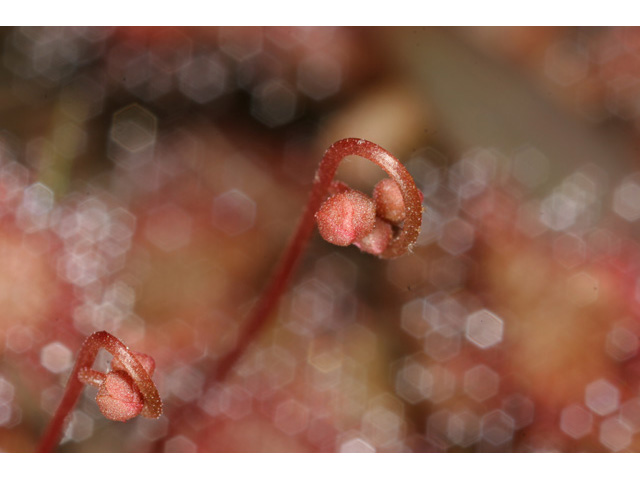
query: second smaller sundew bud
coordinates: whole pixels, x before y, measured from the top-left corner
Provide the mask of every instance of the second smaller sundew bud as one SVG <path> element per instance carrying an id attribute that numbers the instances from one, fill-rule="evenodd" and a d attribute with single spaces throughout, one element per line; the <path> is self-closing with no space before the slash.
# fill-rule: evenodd
<path id="1" fill-rule="evenodd" d="M 374 228 L 376 216 L 376 208 L 373 200 L 361 192 L 354 190 L 338 193 L 328 198 L 321 206 L 315 215 L 320 235 L 328 242 L 340 246 L 347 246 L 371 232 Z"/>
<path id="2" fill-rule="evenodd" d="M 386 249 L 393 236 L 393 229 L 390 223 L 380 218 L 376 218 L 374 229 L 368 234 L 353 243 L 362 251 L 374 255 L 381 255 Z"/>
<path id="3" fill-rule="evenodd" d="M 402 222 L 406 216 L 405 204 L 403 198 L 400 188 L 396 182 L 389 178 L 385 178 L 376 184 L 374 188 L 373 195 L 376 205 L 376 212 L 378 216 L 396 225 Z"/>

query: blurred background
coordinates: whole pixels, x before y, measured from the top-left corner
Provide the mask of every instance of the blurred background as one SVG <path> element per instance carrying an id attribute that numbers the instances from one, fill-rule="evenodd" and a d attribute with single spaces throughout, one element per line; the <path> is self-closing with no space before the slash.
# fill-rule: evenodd
<path id="1" fill-rule="evenodd" d="M 156 359 L 155 379 L 166 407 L 160 420 L 137 418 L 123 424 L 104 419 L 94 400 L 96 389 L 86 387 L 58 450 L 70 452 L 640 452 L 640 322 L 640 229 L 640 30 L 632 28 L 349 28 L 345 27 L 255 28 L 18 28 L 0 29 L 0 450 L 32 452 L 58 403 L 82 340 L 96 330 L 106 330 Z M 395 154 L 408 168 L 424 195 L 423 228 L 412 254 L 388 261 L 326 243 L 315 235 L 268 328 L 257 337 L 224 384 L 211 383 L 216 363 L 234 346 L 247 312 L 265 285 L 302 212 L 318 162 L 327 146 L 344 137 L 365 137 Z M 347 158 L 339 169 L 339 179 L 368 192 L 384 174 L 364 159 Z M 97 369 L 107 369 L 108 353 L 96 361 Z"/>

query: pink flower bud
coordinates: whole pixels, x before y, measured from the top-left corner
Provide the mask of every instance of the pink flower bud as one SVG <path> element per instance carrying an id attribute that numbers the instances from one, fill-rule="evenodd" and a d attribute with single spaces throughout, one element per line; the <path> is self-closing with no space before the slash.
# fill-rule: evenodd
<path id="1" fill-rule="evenodd" d="M 375 203 L 363 193 L 353 190 L 334 194 L 324 202 L 316 214 L 316 219 L 320 235 L 328 242 L 340 246 L 346 246 L 351 244 L 356 240 L 366 235 L 373 229 L 375 222 Z"/>
<path id="2" fill-rule="evenodd" d="M 143 398 L 131 377 L 126 372 L 117 370 L 107 373 L 103 382 L 100 386 L 96 398 L 100 410 L 105 417 L 111 420 L 124 422 L 140 414 L 144 406 Z"/>
<path id="3" fill-rule="evenodd" d="M 406 215 L 404 200 L 400 188 L 395 181 L 389 178 L 385 178 L 376 184 L 374 188 L 373 195 L 376 205 L 377 215 L 382 218 L 394 224 L 398 224 L 404 220 Z"/>
<path id="4" fill-rule="evenodd" d="M 150 356 L 146 354 L 132 351 L 133 356 L 139 361 L 147 373 L 151 377 L 155 369 L 155 363 L 154 359 Z M 119 358 L 113 357 L 111 364 L 111 369 L 114 370 L 126 371 L 126 369 Z"/>
<path id="5" fill-rule="evenodd" d="M 391 225 L 386 221 L 379 218 L 376 218 L 374 229 L 367 235 L 358 240 L 354 243 L 361 251 L 375 255 L 380 255 L 387 247 L 393 236 L 393 230 Z"/>

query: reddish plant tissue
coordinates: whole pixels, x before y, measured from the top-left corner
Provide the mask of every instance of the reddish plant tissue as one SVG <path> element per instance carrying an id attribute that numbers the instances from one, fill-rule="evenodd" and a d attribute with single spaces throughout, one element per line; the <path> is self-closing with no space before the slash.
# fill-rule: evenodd
<path id="1" fill-rule="evenodd" d="M 392 155 L 381 147 L 364 139 L 348 138 L 334 143 L 326 152 L 318 169 L 311 195 L 307 208 L 307 212 L 316 212 L 326 200 L 325 196 L 333 190 L 344 191 L 346 187 L 340 182 L 335 182 L 333 178 L 340 163 L 343 158 L 350 155 L 360 156 L 373 162 L 385 171 L 396 188 L 383 188 L 384 193 L 380 195 L 385 205 L 392 205 L 397 217 L 401 215 L 403 219 L 386 247 L 377 255 L 383 258 L 395 258 L 406 254 L 416 241 L 420 230 L 423 209 L 422 204 L 423 197 L 421 192 L 416 188 L 414 180 L 403 165 Z M 402 213 L 396 212 L 402 204 Z M 307 229 L 301 227 L 301 232 Z"/>
<path id="2" fill-rule="evenodd" d="M 125 366 L 119 357 L 114 357 L 111 363 L 112 370 L 104 376 L 100 374 L 99 387 L 96 399 L 101 412 L 107 419 L 123 422 L 132 419 L 141 413 L 144 406 L 144 399 L 138 387 L 126 370 Z M 151 377 L 155 368 L 155 361 L 148 355 L 132 351 L 134 357 L 140 362 L 147 374 Z M 95 382 L 86 381 L 87 385 Z"/>
<path id="3" fill-rule="evenodd" d="M 368 234 L 353 243 L 362 251 L 370 254 L 377 255 L 382 254 L 387 247 L 393 235 L 392 226 L 387 222 L 379 218 L 376 218 L 374 228 Z"/>
<path id="4" fill-rule="evenodd" d="M 421 205 L 413 205 L 411 209 L 406 208 L 405 199 L 399 182 L 390 178 L 386 178 L 377 183 L 373 191 L 373 199 L 361 192 L 352 189 L 342 182 L 337 181 L 331 182 L 330 191 L 338 191 L 323 202 L 315 216 L 319 232 L 323 239 L 330 243 L 340 246 L 354 245 L 364 252 L 375 255 L 383 255 L 394 236 L 394 227 L 402 227 L 403 223 L 407 217 L 407 211 L 413 211 L 414 219 L 416 213 L 422 211 Z M 413 185 L 413 190 L 417 193 L 421 204 L 423 196 Z M 411 202 L 415 203 L 416 198 L 411 198 Z"/>
<path id="5" fill-rule="evenodd" d="M 363 139 L 347 138 L 336 142 L 327 149 L 316 172 L 310 195 L 301 220 L 269 283 L 249 314 L 244 331 L 240 335 L 233 350 L 220 360 L 212 382 L 221 383 L 264 325 L 283 294 L 317 223 L 327 237 L 337 239 L 341 245 L 357 240 L 358 235 L 367 235 L 375 225 L 375 206 L 372 200 L 342 182 L 333 180 L 338 167 L 345 157 L 353 155 L 365 158 L 382 168 L 398 186 L 405 204 L 406 217 L 389 241 L 380 241 L 389 235 L 383 231 L 376 231 L 372 239 L 362 240 L 364 247 L 381 258 L 396 258 L 408 253 L 419 235 L 422 218 L 422 195 L 408 171 L 394 156 L 375 143 Z M 340 215 L 346 215 L 347 222 Z"/>
<path id="6" fill-rule="evenodd" d="M 406 215 L 404 201 L 399 187 L 392 179 L 383 179 L 374 187 L 373 195 L 376 205 L 376 212 L 378 216 L 394 224 L 398 224 L 404 220 Z"/>
<path id="7" fill-rule="evenodd" d="M 347 246 L 370 233 L 374 229 L 376 208 L 374 203 L 369 197 L 358 191 L 353 190 L 345 193 L 337 193 L 324 202 L 316 214 L 316 218 L 319 232 L 323 239 L 330 243 L 340 246 Z"/>
<path id="8" fill-rule="evenodd" d="M 102 414 L 107 418 L 111 420 L 124 422 L 133 418 L 140 414 L 144 405 L 143 398 L 135 384 L 127 373 L 122 371 L 113 371 L 108 373 L 99 388 L 96 400 Z"/>
<path id="9" fill-rule="evenodd" d="M 155 362 L 150 356 L 132 351 L 114 336 L 102 330 L 89 336 L 82 345 L 61 402 L 41 440 L 39 452 L 51 451 L 60 437 L 66 419 L 73 409 L 85 384 L 98 387 L 97 403 L 104 416 L 111 420 L 126 421 L 140 414 L 149 418 L 158 418 L 162 413 L 162 402 L 151 376 L 155 367 Z M 112 370 L 106 374 L 92 369 L 92 367 L 98 353 L 102 347 L 114 356 L 111 364 Z"/>
<path id="10" fill-rule="evenodd" d="M 387 258 L 397 257 L 407 253 L 419 234 L 422 213 L 421 196 L 408 172 L 393 156 L 374 143 L 359 139 L 345 139 L 335 143 L 327 150 L 319 167 L 308 203 L 297 231 L 285 252 L 278 269 L 251 313 L 244 330 L 240 335 L 234 349 L 218 361 L 218 368 L 208 381 L 213 385 L 220 385 L 261 331 L 284 292 L 289 279 L 304 250 L 316 222 L 322 237 L 331 243 L 343 246 L 354 244 L 363 251 Z M 90 335 L 81 348 L 64 396 L 40 443 L 40 451 L 51 451 L 60 437 L 65 420 L 72 411 L 84 384 L 98 387 L 96 400 L 103 415 L 110 420 L 123 422 L 140 415 L 157 419 L 162 413 L 162 403 L 151 377 L 156 366 L 153 358 L 144 354 L 131 351 L 112 334 L 102 331 Z M 332 181 L 340 160 L 349 155 L 358 155 L 368 159 L 380 166 L 391 176 L 393 185 L 386 188 L 380 196 L 386 204 L 402 210 L 402 220 L 393 227 L 384 219 L 376 215 L 376 202 L 365 194 L 352 189 L 343 183 Z M 113 354 L 110 371 L 106 373 L 93 370 L 93 364 L 100 347 Z M 396 211 L 394 219 L 401 214 Z"/>
<path id="11" fill-rule="evenodd" d="M 150 377 L 153 375 L 155 368 L 155 362 L 153 358 L 149 355 L 139 352 L 132 352 L 134 357 L 138 360 Z M 111 366 L 112 370 L 126 371 L 126 368 L 122 361 L 119 357 L 113 357 L 111 362 Z"/>
<path id="12" fill-rule="evenodd" d="M 640 149 L 640 28 L 506 28 L 440 29 L 319 27 L 175 28 L 16 27 L 3 29 L 1 58 L 0 213 L 0 452 L 50 451 L 101 452 L 640 452 Z M 490 104 L 493 122 L 473 122 L 479 108 Z M 404 166 L 382 147 L 345 132 L 362 132 L 401 157 Z M 153 357 L 128 350 L 117 338 Z"/>

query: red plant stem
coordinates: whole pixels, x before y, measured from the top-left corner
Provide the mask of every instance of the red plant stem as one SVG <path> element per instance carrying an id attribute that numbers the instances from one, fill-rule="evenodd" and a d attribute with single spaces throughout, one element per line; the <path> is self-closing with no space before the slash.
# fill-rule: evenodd
<path id="1" fill-rule="evenodd" d="M 151 418 L 158 418 L 162 413 L 162 403 L 155 385 L 142 365 L 122 342 L 108 332 L 100 331 L 89 336 L 82 345 L 73 370 L 68 381 L 65 393 L 39 445 L 38 452 L 51 452 L 61 436 L 65 421 L 77 402 L 84 385 L 80 378 L 80 372 L 84 369 L 91 369 L 99 350 L 103 348 L 119 359 L 126 371 L 131 377 L 140 391 L 144 399 L 144 405 L 141 415 Z"/>
<path id="2" fill-rule="evenodd" d="M 90 385 L 99 388 L 104 382 L 106 378 L 106 374 L 94 370 L 89 368 L 82 368 L 78 373 L 78 377 L 81 382 L 86 385 Z"/>
<path id="3" fill-rule="evenodd" d="M 384 258 L 394 258 L 407 253 L 417 238 L 420 230 L 423 208 L 420 194 L 411 176 L 403 165 L 391 154 L 376 144 L 363 139 L 347 138 L 334 143 L 325 153 L 316 173 L 309 199 L 297 229 L 277 268 L 268 286 L 250 313 L 244 330 L 238 340 L 234 349 L 219 362 L 214 378 L 215 382 L 222 382 L 257 334 L 263 328 L 284 292 L 288 282 L 315 227 L 315 215 L 325 198 L 329 194 L 332 183 L 340 162 L 347 156 L 355 155 L 368 159 L 382 168 L 400 187 L 405 205 L 406 215 L 402 229 L 391 241 L 388 247 L 379 257 Z"/>

